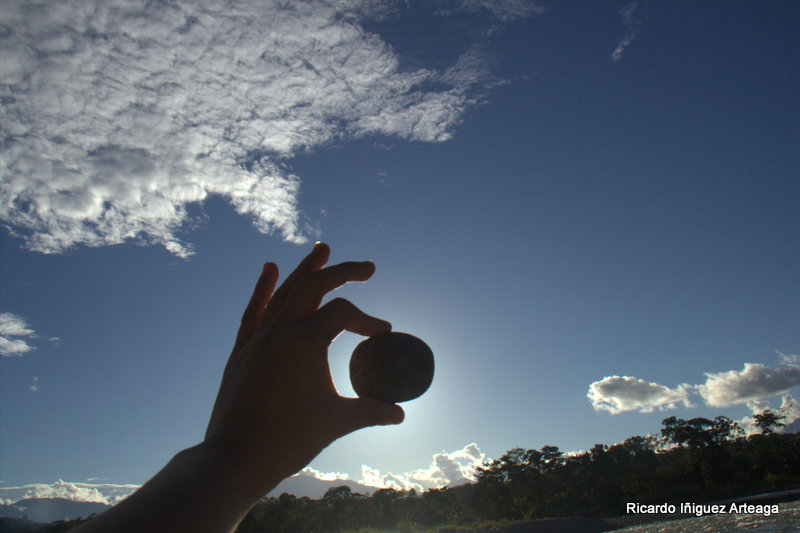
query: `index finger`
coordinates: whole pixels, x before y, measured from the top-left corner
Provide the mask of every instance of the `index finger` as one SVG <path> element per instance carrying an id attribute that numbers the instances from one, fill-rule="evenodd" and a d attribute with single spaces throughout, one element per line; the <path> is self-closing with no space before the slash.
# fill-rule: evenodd
<path id="1" fill-rule="evenodd" d="M 368 315 L 346 299 L 336 298 L 327 303 L 309 318 L 304 324 L 310 336 L 319 335 L 327 347 L 341 332 L 345 330 L 365 336 L 374 336 L 391 330 L 391 324 L 384 320 Z"/>
<path id="2" fill-rule="evenodd" d="M 372 276 L 375 270 L 375 264 L 369 261 L 361 262 L 343 262 L 308 274 L 301 280 L 297 284 L 280 311 L 276 319 L 281 321 L 292 322 L 306 318 L 317 310 L 324 296 L 329 292 L 349 282 L 356 281 L 366 281 Z"/>

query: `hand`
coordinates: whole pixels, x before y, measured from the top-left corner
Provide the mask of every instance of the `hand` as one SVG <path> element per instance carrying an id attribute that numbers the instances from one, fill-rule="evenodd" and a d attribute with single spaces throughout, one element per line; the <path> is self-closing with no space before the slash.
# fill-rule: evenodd
<path id="1" fill-rule="evenodd" d="M 367 281 L 376 269 L 372 262 L 347 262 L 323 268 L 331 254 L 327 245 L 318 242 L 311 252 L 273 294 L 279 273 L 276 265 L 266 262 L 244 314 L 233 349 L 226 367 L 203 445 L 208 447 L 241 472 L 242 480 L 256 499 L 270 491 L 279 481 L 306 466 L 319 452 L 336 439 L 358 429 L 373 425 L 399 424 L 405 416 L 401 407 L 368 398 L 343 398 L 335 389 L 328 364 L 327 347 L 343 329 L 369 337 L 392 330 L 388 322 L 366 315 L 346 299 L 336 298 L 319 307 L 327 293 L 350 281 Z"/>

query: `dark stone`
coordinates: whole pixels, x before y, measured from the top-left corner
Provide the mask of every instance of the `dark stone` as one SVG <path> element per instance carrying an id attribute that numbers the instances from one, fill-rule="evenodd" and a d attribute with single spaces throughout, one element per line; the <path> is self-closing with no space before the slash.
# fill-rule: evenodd
<path id="1" fill-rule="evenodd" d="M 350 362 L 350 377 L 353 388 L 358 396 L 375 398 L 391 403 L 405 402 L 417 398 L 427 390 L 432 382 L 434 370 L 434 360 L 432 351 L 422 340 L 409 334 L 396 332 L 387 332 L 364 340 L 354 349 Z"/>

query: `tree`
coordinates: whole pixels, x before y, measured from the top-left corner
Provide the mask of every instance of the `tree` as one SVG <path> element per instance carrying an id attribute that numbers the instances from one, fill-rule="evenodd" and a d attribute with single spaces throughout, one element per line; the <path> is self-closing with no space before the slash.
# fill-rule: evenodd
<path id="1" fill-rule="evenodd" d="M 500 457 L 477 468 L 477 478 L 482 481 L 489 482 L 503 483 L 519 477 L 524 474 L 543 470 L 546 463 L 555 458 L 551 455 L 546 455 L 545 449 L 554 449 L 559 457 L 558 447 L 546 446 L 540 451 L 534 450 L 526 450 L 522 448 L 513 448 Z"/>
<path id="2" fill-rule="evenodd" d="M 733 438 L 737 438 L 743 434 L 743 431 L 739 425 L 726 416 L 717 416 L 714 420 L 711 430 L 712 434 L 712 441 L 716 444 L 721 444 Z"/>
<path id="3" fill-rule="evenodd" d="M 546 445 L 541 450 L 541 462 L 545 465 L 544 470 L 551 470 L 564 463 L 563 454 L 559 449 L 558 446 Z"/>
<path id="4" fill-rule="evenodd" d="M 340 486 L 332 487 L 328 489 L 325 493 L 322 500 L 329 504 L 332 504 L 338 501 L 351 499 L 354 496 L 350 487 L 345 485 Z"/>
<path id="5" fill-rule="evenodd" d="M 768 409 L 762 413 L 756 414 L 754 416 L 756 426 L 760 428 L 763 434 L 769 434 L 774 432 L 776 427 L 782 427 L 785 425 L 781 421 L 787 417 L 778 414 Z"/>
<path id="6" fill-rule="evenodd" d="M 591 458 L 592 462 L 596 462 L 600 461 L 603 456 L 608 449 L 608 446 L 604 444 L 595 444 L 593 448 L 589 451 Z"/>
<path id="7" fill-rule="evenodd" d="M 397 516 L 396 501 L 402 497 L 403 493 L 391 488 L 382 488 L 375 491 L 370 500 L 372 508 L 371 517 L 374 524 L 378 527 L 388 529 L 394 529 L 396 525 L 398 517 Z"/>
<path id="8" fill-rule="evenodd" d="M 358 527 L 354 525 L 361 517 L 358 514 L 356 507 L 358 502 L 366 497 L 363 494 L 355 493 L 346 485 L 333 487 L 328 489 L 323 496 L 322 502 L 326 508 L 326 515 L 327 525 L 331 530 L 340 529 L 344 527 Z"/>
<path id="9" fill-rule="evenodd" d="M 681 446 L 686 445 L 690 448 L 695 449 L 708 446 L 717 442 L 719 434 L 725 433 L 725 424 L 723 420 L 717 425 L 708 419 L 699 417 L 688 420 L 678 419 L 674 415 L 662 421 L 663 427 L 661 431 L 663 438 L 670 443 Z"/>

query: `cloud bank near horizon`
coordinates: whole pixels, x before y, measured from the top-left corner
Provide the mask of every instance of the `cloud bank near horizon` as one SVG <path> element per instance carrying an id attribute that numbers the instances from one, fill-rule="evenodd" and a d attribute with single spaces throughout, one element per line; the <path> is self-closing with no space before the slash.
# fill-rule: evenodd
<path id="1" fill-rule="evenodd" d="M 362 465 L 362 476 L 358 483 L 368 486 L 379 488 L 391 488 L 397 490 L 411 490 L 422 491 L 434 488 L 439 488 L 458 485 L 476 481 L 475 474 L 477 467 L 482 466 L 487 456 L 481 451 L 476 443 L 471 443 L 463 448 L 449 453 L 444 452 L 433 455 L 431 464 L 426 468 L 400 474 L 389 473 L 383 474 L 377 469 Z"/>
<path id="2" fill-rule="evenodd" d="M 476 468 L 484 464 L 486 456 L 474 442 L 458 450 L 433 454 L 430 465 L 410 472 L 396 473 L 391 472 L 383 473 L 378 469 L 367 465 L 362 465 L 360 477 L 354 478 L 348 474 L 337 472 L 322 472 L 310 467 L 305 468 L 279 485 L 272 493 L 276 495 L 288 491 L 317 491 L 320 498 L 326 488 L 342 485 L 350 486 L 353 491 L 371 492 L 378 489 L 392 489 L 401 491 L 412 490 L 419 492 L 431 489 L 458 485 L 475 481 Z M 323 482 L 324 486 L 315 485 L 314 481 Z"/>
<path id="3" fill-rule="evenodd" d="M 777 352 L 781 359 L 779 367 L 775 369 L 757 363 L 745 363 L 742 371 L 705 372 L 706 381 L 699 385 L 682 384 L 672 389 L 663 385 L 628 376 L 608 376 L 589 385 L 587 396 L 595 411 L 606 411 L 612 414 L 634 411 L 645 413 L 676 408 L 680 403 L 689 408 L 694 407 L 689 398 L 692 393 L 699 395 L 708 407 L 727 407 L 746 404 L 755 415 L 770 408 L 768 398 L 783 395 L 781 410 L 787 417 L 789 423 L 800 416 L 800 409 L 795 409 L 797 402 L 788 393 L 794 388 L 800 386 L 800 367 L 797 363 L 800 357 Z M 747 416 L 741 421 L 747 426 Z"/>
<path id="4" fill-rule="evenodd" d="M 477 467 L 482 465 L 487 457 L 474 442 L 462 448 L 449 453 L 445 452 L 434 454 L 431 463 L 428 467 L 406 473 L 398 474 L 389 473 L 381 474 L 379 470 L 362 464 L 361 478 L 354 480 L 347 473 L 323 472 L 310 467 L 305 468 L 279 485 L 273 492 L 281 493 L 290 487 L 290 492 L 302 491 L 319 492 L 312 497 L 320 497 L 329 486 L 350 485 L 358 490 L 362 487 L 367 490 L 386 488 L 421 491 L 475 481 L 474 475 Z M 108 505 L 114 505 L 135 491 L 140 485 L 75 483 L 60 480 L 51 484 L 32 484 L 16 487 L 0 487 L 0 504 L 9 505 L 23 499 L 36 498 L 61 498 L 74 501 L 99 502 Z M 297 483 L 298 480 L 311 483 Z M 307 494 L 295 494 L 301 496 Z"/>
<path id="5" fill-rule="evenodd" d="M 762 400 L 751 402 L 747 404 L 751 411 L 753 416 L 746 416 L 741 419 L 736 421 L 746 436 L 763 432 L 756 424 L 755 415 L 772 408 L 768 400 Z M 784 394 L 781 399 L 781 405 L 776 411 L 778 415 L 785 417 L 780 421 L 785 426 L 790 425 L 800 419 L 800 403 L 793 397 L 789 394 Z M 798 427 L 795 424 L 793 428 L 787 428 L 791 431 L 797 431 Z"/>
<path id="6" fill-rule="evenodd" d="M 364 30 L 360 21 L 371 16 L 391 16 L 391 5 L 358 0 L 281 2 L 241 1 L 228 5 L 213 3 L 175 4 L 97 0 L 77 3 L 6 2 L 0 14 L 0 175 L 0 221 L 33 252 L 61 253 L 77 245 L 100 246 L 131 242 L 162 245 L 176 256 L 189 257 L 194 249 L 179 236 L 196 221 L 190 213 L 212 195 L 221 196 L 265 234 L 279 233 L 284 240 L 301 244 L 315 231 L 299 207 L 300 179 L 285 166 L 290 157 L 333 141 L 379 134 L 422 143 L 448 140 L 468 109 L 478 103 L 475 93 L 488 76 L 486 64 L 472 48 L 445 70 L 403 70 L 393 49 L 377 35 Z M 505 2 L 484 11 L 499 21 L 536 13 L 520 9 L 518 2 Z"/>
<path id="7" fill-rule="evenodd" d="M 110 505 L 114 505 L 138 489 L 140 485 L 124 484 L 100 484 L 67 482 L 59 480 L 54 483 L 48 484 L 31 484 L 18 487 L 0 487 L 0 505 L 10 505 L 25 499 L 48 498 L 55 498 L 81 502 L 95 502 Z"/>

